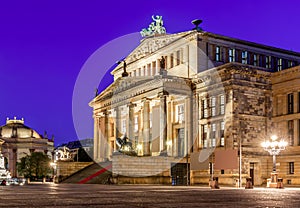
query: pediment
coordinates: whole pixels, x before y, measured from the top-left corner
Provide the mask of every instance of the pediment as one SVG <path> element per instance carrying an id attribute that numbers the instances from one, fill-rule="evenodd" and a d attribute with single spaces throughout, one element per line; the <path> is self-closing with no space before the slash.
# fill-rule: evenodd
<path id="1" fill-rule="evenodd" d="M 139 85 L 150 81 L 153 80 L 153 77 L 125 77 L 127 78 L 120 77 L 109 86 L 96 97 L 95 96 L 94 101 L 104 100 L 115 95 L 123 92 L 131 88 L 135 87 Z"/>
<path id="2" fill-rule="evenodd" d="M 143 58 L 148 55 L 152 53 L 157 51 L 162 48 L 177 40 L 190 33 L 191 32 L 182 32 L 184 33 L 170 34 L 166 34 L 148 37 L 142 40 L 140 45 L 126 57 L 126 62 L 129 63 L 133 62 L 139 59 Z"/>

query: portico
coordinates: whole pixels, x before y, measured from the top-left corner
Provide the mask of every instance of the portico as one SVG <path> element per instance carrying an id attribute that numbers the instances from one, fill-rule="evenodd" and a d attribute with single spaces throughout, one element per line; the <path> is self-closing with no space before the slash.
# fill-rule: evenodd
<path id="1" fill-rule="evenodd" d="M 170 76 L 164 76 L 159 75 L 152 77 L 145 77 L 137 79 L 133 79 L 129 77 L 122 77 L 107 89 L 112 93 L 106 94 L 105 92 L 96 97 L 89 105 L 97 106 L 94 111 L 95 127 L 95 150 L 94 154 L 97 161 L 111 160 L 113 152 L 117 150 L 116 138 L 120 138 L 126 135 L 129 139 L 139 156 L 156 156 L 160 155 L 169 156 L 184 156 L 191 144 L 191 135 L 186 132 L 191 132 L 191 127 L 189 119 L 192 112 L 192 92 L 191 90 L 192 84 L 188 79 Z"/>

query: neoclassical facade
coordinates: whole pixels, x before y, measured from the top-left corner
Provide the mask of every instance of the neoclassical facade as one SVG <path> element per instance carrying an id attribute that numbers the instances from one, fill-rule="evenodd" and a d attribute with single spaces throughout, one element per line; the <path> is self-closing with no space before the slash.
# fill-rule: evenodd
<path id="1" fill-rule="evenodd" d="M 12 177 L 18 177 L 17 166 L 17 162 L 19 162 L 21 158 L 27 156 L 25 155 L 30 155 L 31 152 L 42 152 L 46 154 L 51 158 L 53 157 L 54 143 L 52 139 L 45 138 L 39 134 L 34 130 L 24 124 L 24 119 L 17 119 L 15 116 L 14 119 L 7 118 L 6 124 L 0 127 L 0 139 L 4 141 L 2 145 L 2 149 L 1 151 L 5 159 L 5 163 L 6 169 L 10 171 Z"/>
<path id="2" fill-rule="evenodd" d="M 174 34 L 153 34 L 143 39 L 138 47 L 131 53 L 112 72 L 115 81 L 91 101 L 89 105 L 93 108 L 94 126 L 94 157 L 97 162 L 111 160 L 113 164 L 113 173 L 117 175 L 120 183 L 172 183 L 172 177 L 185 178 L 180 183 L 186 183 L 187 177 L 192 184 L 207 183 L 212 174 L 219 177 L 219 183 L 233 184 L 240 174 L 244 182 L 246 177 L 252 177 L 254 184 L 259 185 L 266 183 L 272 169 L 272 158 L 261 148 L 261 143 L 275 133 L 290 141 L 290 145 L 278 160 L 296 167 L 299 142 L 299 72 L 300 54 L 290 51 L 219 35 L 203 31 L 197 27 L 193 30 Z M 236 150 L 236 167 L 227 168 L 219 166 L 213 167 L 217 159 L 215 151 Z M 138 156 L 130 157 L 125 155 L 115 154 L 119 147 L 115 138 L 123 138 L 126 134 Z M 285 179 L 284 183 L 289 183 L 293 184 L 294 176 L 287 178 L 286 165 L 281 165 L 279 173 Z M 199 159 L 199 163 L 204 164 L 196 167 L 191 158 L 196 155 Z M 294 96 L 286 104 L 286 96 L 290 96 Z M 288 158 L 284 160 L 285 155 L 294 155 Z M 295 103 L 291 108 L 291 100 Z M 285 110 L 293 108 L 293 112 Z M 241 152 L 240 164 L 238 158 Z"/>

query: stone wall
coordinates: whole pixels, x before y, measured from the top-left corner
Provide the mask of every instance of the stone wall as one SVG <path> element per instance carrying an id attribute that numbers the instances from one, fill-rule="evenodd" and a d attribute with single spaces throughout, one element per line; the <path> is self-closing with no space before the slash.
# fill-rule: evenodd
<path id="1" fill-rule="evenodd" d="M 124 155 L 113 155 L 112 169 L 113 175 L 116 183 L 120 184 L 124 183 L 131 184 L 171 184 L 171 164 L 174 163 L 179 162 L 177 158 L 177 160 L 173 157 L 154 156 L 144 157 L 132 157 Z"/>
<path id="2" fill-rule="evenodd" d="M 58 163 L 57 161 L 56 172 L 56 176 L 60 179 L 59 182 L 62 179 L 64 179 L 80 170 L 81 170 L 90 165 L 94 163 L 92 162 L 67 162 L 59 161 Z"/>

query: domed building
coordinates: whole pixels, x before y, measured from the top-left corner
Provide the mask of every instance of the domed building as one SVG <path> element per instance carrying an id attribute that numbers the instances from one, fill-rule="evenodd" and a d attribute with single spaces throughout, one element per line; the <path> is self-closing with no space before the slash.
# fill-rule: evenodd
<path id="1" fill-rule="evenodd" d="M 6 168 L 11 172 L 12 177 L 18 177 L 16 165 L 20 160 L 23 157 L 30 154 L 32 152 L 43 152 L 51 158 L 53 157 L 54 144 L 53 139 L 48 139 L 46 135 L 44 137 L 42 136 L 34 130 L 24 124 L 24 119 L 19 120 L 14 117 L 14 119 L 7 118 L 6 125 L 0 127 L 0 137 L 4 142 L 2 146 L 2 153 L 5 158 L 5 164 Z"/>

